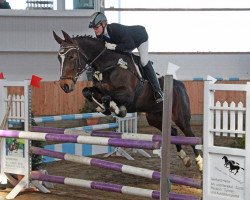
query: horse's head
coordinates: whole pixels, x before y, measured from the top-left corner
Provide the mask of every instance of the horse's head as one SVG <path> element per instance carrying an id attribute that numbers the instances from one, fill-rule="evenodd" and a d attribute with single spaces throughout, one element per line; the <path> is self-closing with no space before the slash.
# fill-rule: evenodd
<path id="1" fill-rule="evenodd" d="M 60 85 L 62 89 L 63 89 L 65 93 L 68 93 L 74 90 L 74 87 L 78 78 L 82 73 L 85 70 L 87 62 L 87 57 L 85 56 L 80 56 L 80 54 L 84 54 L 80 49 L 78 44 L 76 40 L 75 39 L 70 37 L 66 32 L 62 31 L 64 38 L 64 39 L 60 38 L 54 31 L 53 33 L 55 40 L 60 44 L 60 48 L 58 52 L 58 59 L 60 63 Z"/>

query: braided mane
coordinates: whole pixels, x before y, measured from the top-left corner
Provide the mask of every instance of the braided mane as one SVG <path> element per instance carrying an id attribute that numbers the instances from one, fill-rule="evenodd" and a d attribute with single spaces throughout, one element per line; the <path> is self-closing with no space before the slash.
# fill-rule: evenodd
<path id="1" fill-rule="evenodd" d="M 77 35 L 75 36 L 73 35 L 72 39 L 75 39 L 79 41 L 79 40 L 86 39 L 94 41 L 99 41 L 103 43 L 103 42 L 104 41 L 99 38 L 94 37 L 91 35 Z"/>

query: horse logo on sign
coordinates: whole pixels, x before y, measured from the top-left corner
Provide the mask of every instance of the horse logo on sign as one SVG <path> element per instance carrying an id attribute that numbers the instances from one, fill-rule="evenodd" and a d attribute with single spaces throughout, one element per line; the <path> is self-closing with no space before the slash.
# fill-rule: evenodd
<path id="1" fill-rule="evenodd" d="M 223 156 L 222 159 L 224 159 L 225 162 L 224 165 L 226 168 L 229 168 L 229 171 L 235 175 L 239 172 L 240 169 L 244 170 L 244 168 L 240 167 L 240 164 L 232 160 L 230 160 L 226 157 L 228 156 Z"/>

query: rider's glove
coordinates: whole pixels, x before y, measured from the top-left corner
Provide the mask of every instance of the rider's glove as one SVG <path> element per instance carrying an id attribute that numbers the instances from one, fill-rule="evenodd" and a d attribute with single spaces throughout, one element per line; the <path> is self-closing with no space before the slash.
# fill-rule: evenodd
<path id="1" fill-rule="evenodd" d="M 110 43 L 106 42 L 105 41 L 105 46 L 106 48 L 111 50 L 115 50 L 115 49 L 117 45 L 115 44 Z"/>

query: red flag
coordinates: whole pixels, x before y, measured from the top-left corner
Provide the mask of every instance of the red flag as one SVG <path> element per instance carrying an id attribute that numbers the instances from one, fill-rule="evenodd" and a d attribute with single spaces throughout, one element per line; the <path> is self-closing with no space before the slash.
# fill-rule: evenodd
<path id="1" fill-rule="evenodd" d="M 0 79 L 4 79 L 4 75 L 1 71 L 0 75 Z"/>
<path id="2" fill-rule="evenodd" d="M 30 85 L 35 87 L 40 88 L 40 81 L 43 79 L 37 76 L 33 75 L 32 74 L 32 78 L 30 84 Z"/>

